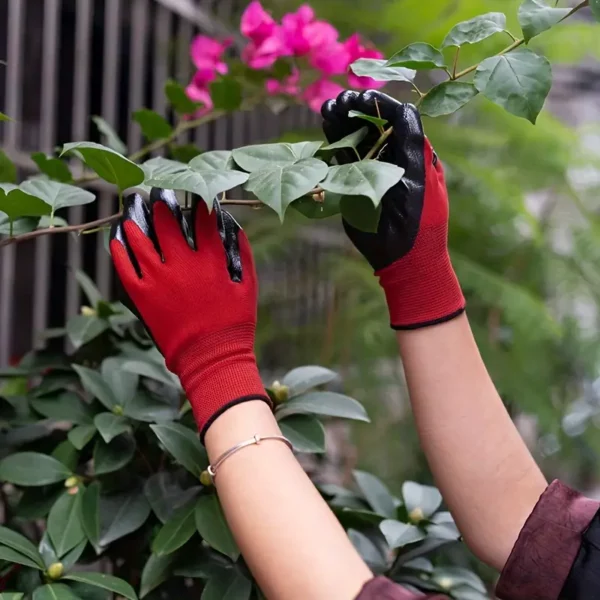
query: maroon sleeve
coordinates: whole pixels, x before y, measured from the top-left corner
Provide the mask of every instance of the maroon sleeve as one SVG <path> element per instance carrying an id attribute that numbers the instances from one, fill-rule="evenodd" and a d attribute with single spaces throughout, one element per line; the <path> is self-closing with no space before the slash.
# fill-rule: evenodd
<path id="1" fill-rule="evenodd" d="M 559 596 L 582 544 L 583 534 L 599 509 L 600 503 L 586 498 L 558 481 L 554 481 L 544 492 L 520 533 L 516 543 L 502 573 L 496 592 L 497 596 L 504 600 L 557 600 Z"/>
<path id="2" fill-rule="evenodd" d="M 388 579 L 384 577 L 376 577 L 366 583 L 356 600 L 447 600 L 446 596 L 437 595 L 433 596 L 425 596 L 420 594 L 416 594 L 407 590 L 401 586 L 392 582 Z"/>

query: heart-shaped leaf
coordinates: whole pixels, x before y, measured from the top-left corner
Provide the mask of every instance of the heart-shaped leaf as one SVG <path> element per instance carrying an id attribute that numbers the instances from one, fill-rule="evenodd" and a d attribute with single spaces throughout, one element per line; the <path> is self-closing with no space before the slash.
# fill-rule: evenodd
<path id="1" fill-rule="evenodd" d="M 474 44 L 490 37 L 496 33 L 506 30 L 506 17 L 503 13 L 495 12 L 490 12 L 459 23 L 452 28 L 443 41 L 442 47 L 456 46 L 459 47 L 465 44 Z"/>
<path id="2" fill-rule="evenodd" d="M 368 77 L 378 81 L 398 81 L 411 82 L 417 74 L 415 70 L 402 67 L 392 67 L 386 66 L 387 61 L 384 59 L 369 59 L 363 58 L 356 61 L 350 65 L 351 71 L 356 75 L 362 77 Z"/>
<path id="3" fill-rule="evenodd" d="M 240 552 L 227 523 L 218 499 L 215 494 L 211 494 L 199 498 L 196 504 L 195 513 L 196 526 L 198 531 L 201 536 L 211 547 L 227 556 L 234 561 L 239 557 Z"/>
<path id="4" fill-rule="evenodd" d="M 34 452 L 23 452 L 9 455 L 0 462 L 0 481 L 4 481 L 23 486 L 40 486 L 54 483 L 65 480 L 71 476 L 71 470 L 56 459 L 48 455 Z"/>
<path id="5" fill-rule="evenodd" d="M 385 126 L 388 122 L 387 120 L 382 118 L 371 115 L 369 115 L 357 110 L 350 110 L 347 115 L 351 118 L 358 118 L 364 120 L 373 124 L 380 128 Z"/>
<path id="6" fill-rule="evenodd" d="M 386 67 L 396 67 L 401 66 L 407 68 L 418 70 L 424 70 L 440 68 L 444 68 L 446 65 L 443 54 L 436 48 L 427 43 L 417 42 L 407 46 L 392 56 L 385 64 Z"/>
<path id="7" fill-rule="evenodd" d="M 143 134 L 148 140 L 152 141 L 167 138 L 172 134 L 173 128 L 165 118 L 154 111 L 145 108 L 134 111 L 133 120 L 137 122 L 140 126 Z"/>
<path id="8" fill-rule="evenodd" d="M 233 150 L 232 155 L 233 159 L 241 168 L 250 173 L 257 171 L 290 165 L 302 159 L 312 158 L 324 143 L 317 141 L 310 142 L 267 144 L 263 144 L 248 146 Z"/>
<path id="9" fill-rule="evenodd" d="M 140 166 L 134 163 L 121 154 L 105 146 L 91 142 L 72 142 L 64 145 L 61 156 L 71 152 L 76 152 L 92 170 L 93 170 L 104 180 L 115 185 L 121 192 L 130 187 L 134 187 L 144 181 L 144 172 Z"/>
<path id="10" fill-rule="evenodd" d="M 232 151 L 209 151 L 201 154 L 189 161 L 189 166 L 194 169 L 199 171 L 216 170 L 224 171 L 231 170 L 235 170 L 235 165 L 232 158 Z"/>
<path id="11" fill-rule="evenodd" d="M 528 49 L 519 49 L 506 54 L 485 59 L 478 67 L 474 79 L 474 85 L 483 95 L 509 112 L 517 116 L 525 118 L 534 123 L 543 106 L 552 84 L 552 71 L 550 63 L 546 58 L 536 54 Z"/>
<path id="12" fill-rule="evenodd" d="M 93 116 L 92 119 L 101 134 L 103 143 L 110 148 L 123 155 L 127 154 L 127 148 L 126 146 L 114 129 L 106 120 L 98 116 Z"/>
<path id="13" fill-rule="evenodd" d="M 4 151 L 0 150 L 0 182 L 10 183 L 15 184 L 17 183 L 17 174 L 16 167 Z"/>
<path id="14" fill-rule="evenodd" d="M 355 148 L 363 141 L 366 136 L 368 132 L 368 127 L 363 127 L 358 130 L 344 137 L 336 142 L 330 144 L 326 146 L 321 147 L 319 151 L 324 151 L 335 150 L 343 148 Z"/>
<path id="15" fill-rule="evenodd" d="M 57 158 L 49 156 L 41 152 L 36 152 L 30 155 L 32 159 L 36 164 L 41 172 L 45 174 L 52 179 L 64 183 L 70 183 L 73 179 L 67 164 L 63 161 Z M 0 180 L 2 178 L 0 172 Z"/>
<path id="16" fill-rule="evenodd" d="M 37 217 L 50 214 L 51 210 L 51 206 L 39 198 L 22 190 L 14 184 L 6 183 L 0 183 L 0 211 L 6 214 L 11 221 L 20 217 Z"/>
<path id="17" fill-rule="evenodd" d="M 307 194 L 316 187 L 319 182 L 329 173 L 327 164 L 315 158 L 298 159 L 295 163 L 283 165 L 275 165 L 258 171 L 252 172 L 244 188 L 253 193 L 256 197 L 275 211 L 282 221 L 289 204 L 295 200 Z"/>
<path id="18" fill-rule="evenodd" d="M 36 179 L 23 182 L 20 187 L 25 192 L 41 199 L 52 208 L 51 215 L 57 210 L 66 207 L 88 204 L 96 200 L 95 195 L 78 187 L 50 180 Z"/>
<path id="19" fill-rule="evenodd" d="M 193 101 L 188 97 L 184 88 L 178 83 L 173 80 L 167 80 L 164 88 L 165 94 L 171 104 L 176 111 L 181 114 L 190 114 L 196 111 L 201 105 Z"/>
<path id="20" fill-rule="evenodd" d="M 338 166 L 330 167 L 326 178 L 320 185 L 324 190 L 345 195 L 359 195 L 369 197 L 375 206 L 379 204 L 385 193 L 402 179 L 405 170 L 393 164 L 372 160 L 364 160 L 362 161 Z"/>
<path id="21" fill-rule="evenodd" d="M 473 84 L 464 82 L 454 81 L 445 81 L 429 90 L 419 103 L 419 109 L 422 115 L 433 117 L 438 117 L 454 113 L 465 105 L 478 94 L 478 90 Z"/>
<path id="22" fill-rule="evenodd" d="M 518 15 L 519 20 L 523 33 L 525 41 L 528 41 L 541 33 L 549 29 L 562 20 L 572 12 L 570 8 L 550 7 L 542 0 L 524 0 L 519 8 Z"/>

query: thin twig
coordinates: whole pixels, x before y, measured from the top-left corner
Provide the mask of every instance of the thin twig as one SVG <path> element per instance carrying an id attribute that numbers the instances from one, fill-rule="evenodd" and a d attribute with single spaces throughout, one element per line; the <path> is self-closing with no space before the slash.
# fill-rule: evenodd
<path id="1" fill-rule="evenodd" d="M 364 160 L 372 159 L 378 151 L 383 145 L 389 137 L 393 131 L 393 127 L 390 127 L 386 130 L 385 130 L 368 153 L 365 156 Z"/>
<path id="2" fill-rule="evenodd" d="M 460 52 L 460 46 L 458 46 L 455 53 L 452 72 L 451 79 L 456 79 L 456 75 L 458 63 Z"/>

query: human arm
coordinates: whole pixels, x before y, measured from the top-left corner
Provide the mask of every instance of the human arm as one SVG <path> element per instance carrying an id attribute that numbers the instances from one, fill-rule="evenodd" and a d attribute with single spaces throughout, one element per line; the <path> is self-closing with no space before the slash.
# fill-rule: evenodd
<path id="1" fill-rule="evenodd" d="M 138 314 L 166 360 L 167 366 L 180 377 L 207 448 L 210 460 L 214 462 L 223 452 L 256 435 L 281 435 L 259 375 L 253 350 L 256 319 L 257 285 L 251 251 L 246 237 L 232 217 L 216 205 L 210 216 L 202 200 L 195 205 L 190 224 L 183 216 L 173 192 L 154 189 L 148 203 L 137 194 L 126 199 L 123 216 L 112 230 L 110 246 L 115 267 L 126 293 L 128 306 Z M 360 594 L 361 600 L 388 597 L 392 600 L 411 600 L 411 595 L 387 581 L 374 580 L 338 522 L 287 447 L 279 441 L 267 441 L 249 446 L 229 457 L 221 466 L 214 481 L 228 521 L 245 560 L 268 598 L 277 600 L 314 599 L 350 600 Z M 382 585 L 389 591 L 378 593 Z"/>

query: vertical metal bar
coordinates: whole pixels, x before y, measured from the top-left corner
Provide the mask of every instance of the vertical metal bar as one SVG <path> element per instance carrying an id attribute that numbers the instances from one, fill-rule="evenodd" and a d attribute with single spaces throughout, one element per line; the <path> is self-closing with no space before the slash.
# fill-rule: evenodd
<path id="1" fill-rule="evenodd" d="M 153 70 L 153 109 L 161 115 L 166 116 L 167 103 L 164 92 L 164 84 L 169 76 L 169 47 L 171 36 L 171 12 L 162 6 L 157 6 L 156 9 L 154 29 L 155 38 L 154 43 L 155 48 Z"/>
<path id="2" fill-rule="evenodd" d="M 177 81 L 184 86 L 188 85 L 192 72 L 192 65 L 189 52 L 193 34 L 193 24 L 180 16 L 177 37 L 176 73 Z M 187 143 L 190 138 L 190 133 L 184 133 L 179 136 L 178 143 Z"/>
<path id="3" fill-rule="evenodd" d="M 121 44 L 121 25 L 120 0 L 106 0 L 104 28 L 105 36 L 103 41 L 104 45 L 102 84 L 102 117 L 112 124 L 116 123 L 118 93 L 119 89 L 118 85 L 121 78 L 120 58 Z M 104 249 L 103 235 L 96 235 L 96 283 L 101 293 L 106 297 L 110 294 L 111 274 L 108 256 Z M 112 195 L 101 193 L 98 202 L 98 218 L 110 215 L 112 207 Z"/>
<path id="4" fill-rule="evenodd" d="M 8 18 L 7 29 L 8 33 L 7 48 L 6 84 L 5 107 L 6 113 L 11 116 L 13 120 L 4 124 L 5 130 L 5 142 L 7 147 L 14 148 L 18 146 L 21 127 L 21 111 L 22 51 L 24 11 L 23 0 L 11 0 L 8 7 Z M 0 362 L 1 366 L 7 365 L 10 356 L 12 337 L 12 329 L 13 295 L 15 276 L 16 246 L 11 245 L 4 248 L 0 254 Z"/>
<path id="5" fill-rule="evenodd" d="M 130 75 L 129 88 L 129 103 L 130 113 L 143 107 L 146 78 L 146 48 L 148 41 L 148 15 L 150 8 L 147 0 L 133 0 L 131 24 Z M 128 147 L 130 151 L 136 151 L 141 147 L 142 137 L 139 125 L 130 119 L 128 138 Z"/>
<path id="6" fill-rule="evenodd" d="M 40 143 L 42 152 L 51 152 L 55 144 L 56 103 L 57 99 L 58 45 L 60 41 L 60 17 L 61 0 L 44 0 L 44 20 L 42 50 L 41 115 L 40 122 Z M 33 316 L 33 347 L 38 347 L 44 343 L 40 338 L 40 333 L 47 327 L 48 311 L 48 304 L 50 293 L 50 270 L 51 236 L 44 236 L 37 239 L 36 246 L 34 271 Z"/>
<path id="7" fill-rule="evenodd" d="M 91 49 L 92 0 L 78 0 L 76 7 L 75 42 L 74 77 L 73 112 L 73 121 L 72 132 L 74 141 L 87 139 L 89 116 L 89 72 Z M 82 244 L 79 237 L 69 236 L 67 260 L 68 267 L 66 297 L 66 315 L 67 320 L 78 312 L 80 301 L 80 290 L 73 273 L 82 267 Z M 84 210 L 82 206 L 76 206 L 69 209 L 69 224 L 78 224 L 82 222 L 84 217 Z"/>

